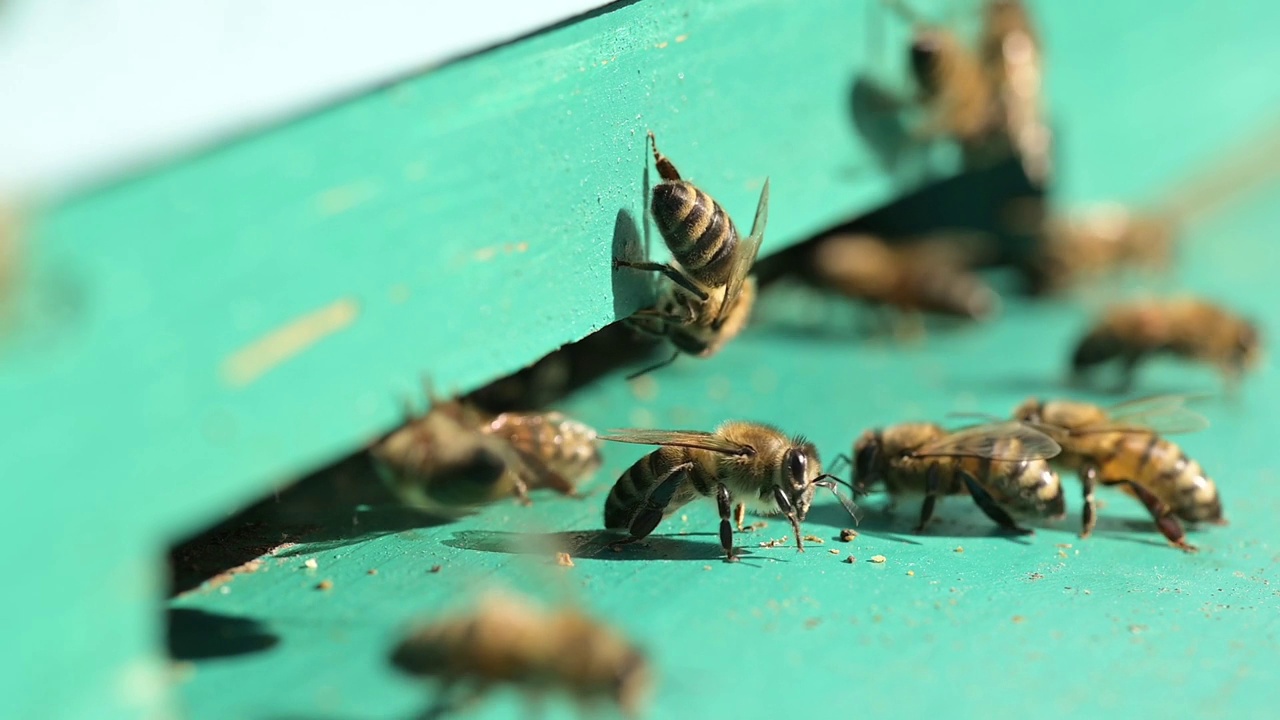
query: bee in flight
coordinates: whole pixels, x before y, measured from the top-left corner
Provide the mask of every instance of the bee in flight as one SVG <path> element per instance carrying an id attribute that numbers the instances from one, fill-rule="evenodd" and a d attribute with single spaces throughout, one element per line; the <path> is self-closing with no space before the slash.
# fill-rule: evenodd
<path id="1" fill-rule="evenodd" d="M 1100 364 L 1115 360 L 1120 360 L 1123 373 L 1120 390 L 1131 388 L 1137 364 L 1151 355 L 1165 353 L 1216 365 L 1225 378 L 1229 390 L 1234 390 L 1244 372 L 1260 360 L 1260 332 L 1255 324 L 1220 306 L 1198 298 L 1185 297 L 1166 300 L 1146 300 L 1114 306 L 1078 342 L 1071 361 L 1073 373 L 1078 377 Z"/>
<path id="2" fill-rule="evenodd" d="M 1179 521 L 1224 523 L 1222 505 L 1216 486 L 1197 461 L 1189 459 L 1177 445 L 1161 437 L 1165 434 L 1197 431 L 1207 426 L 1206 419 L 1184 407 L 1184 396 L 1159 396 L 1119 404 L 1108 408 L 1077 401 L 1028 399 L 1015 410 L 1015 417 L 1046 429 L 1061 445 L 1064 451 L 1053 460 L 1055 464 L 1078 473 L 1083 483 L 1082 537 L 1089 537 L 1096 523 L 1095 487 L 1099 484 L 1118 487 L 1142 502 L 1161 532 L 1174 547 L 1194 552 Z"/>
<path id="3" fill-rule="evenodd" d="M 628 323 L 645 334 L 667 338 L 678 350 L 670 359 L 639 374 L 673 363 L 681 352 L 701 357 L 712 356 L 745 327 L 755 301 L 756 285 L 749 275 L 760 249 L 767 220 L 769 181 L 765 180 L 750 237 L 742 240 L 730 216 L 710 195 L 682 178 L 671 162 L 658 151 L 652 131 L 649 138 L 661 182 L 653 188 L 650 206 L 653 218 L 676 263 L 670 264 L 615 259 L 614 266 L 661 273 L 667 280 L 654 307 L 634 312 Z"/>
<path id="4" fill-rule="evenodd" d="M 906 423 L 864 432 L 854 444 L 854 484 L 862 493 L 882 482 L 895 503 L 904 497 L 923 497 L 917 531 L 923 531 L 932 517 L 939 496 L 969 495 L 981 510 L 1002 529 L 1021 534 L 1032 532 L 1017 525 L 1010 512 L 1041 517 L 1060 517 L 1066 510 L 1060 479 L 1046 461 L 1060 452 L 1060 445 L 1047 435 L 1019 421 L 980 425 L 952 432 L 934 423 Z"/>
<path id="5" fill-rule="evenodd" d="M 629 531 L 629 536 L 613 545 L 617 547 L 647 538 L 663 519 L 692 500 L 702 497 L 716 499 L 720 517 L 719 537 L 728 562 L 738 561 L 733 542 L 731 518 L 736 501 L 757 512 L 784 514 L 792 525 L 798 550 L 803 551 L 801 523 L 807 516 L 816 488 L 829 488 L 856 520 L 856 507 L 835 489 L 839 479 L 823 473 L 817 449 L 802 437 L 788 437 L 772 426 L 749 422 L 726 422 L 714 432 L 646 430 L 618 430 L 601 437 L 609 441 L 663 446 L 639 459 L 618 478 L 605 503 L 604 521 L 607 529 Z"/>
<path id="6" fill-rule="evenodd" d="M 474 611 L 430 623 L 411 632 L 392 652 L 391 663 L 402 671 L 417 677 L 438 679 L 443 686 L 440 699 L 428 717 L 436 717 L 500 684 L 512 685 L 535 697 L 553 689 L 565 692 L 585 706 L 603 700 L 611 701 L 628 717 L 638 717 L 651 687 L 651 675 L 647 656 L 613 628 L 570 608 L 548 612 L 521 598 L 494 595 L 483 599 Z"/>
<path id="7" fill-rule="evenodd" d="M 814 247 L 811 272 L 820 284 L 850 298 L 862 300 L 875 306 L 888 306 L 908 313 L 927 312 L 968 319 L 984 319 L 999 311 L 999 296 L 975 274 L 969 271 L 954 244 L 940 240 L 902 245 L 892 245 L 872 235 L 835 235 L 822 240 Z"/>
<path id="8" fill-rule="evenodd" d="M 569 496 L 575 493 L 576 484 L 600 466 L 600 454 L 594 430 L 559 413 L 504 413 L 492 418 L 457 398 L 444 401 L 429 394 L 432 403 L 426 413 L 415 417 L 409 408 L 407 422 L 381 439 L 369 449 L 378 474 L 403 503 L 445 516 L 462 515 L 492 501 L 514 496 L 527 505 L 530 490 L 548 488 Z"/>

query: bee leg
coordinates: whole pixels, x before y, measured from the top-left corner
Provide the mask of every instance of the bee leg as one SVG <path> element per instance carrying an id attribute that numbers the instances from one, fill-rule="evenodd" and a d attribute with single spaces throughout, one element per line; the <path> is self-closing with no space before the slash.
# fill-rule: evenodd
<path id="1" fill-rule="evenodd" d="M 688 471 L 694 466 L 691 461 L 672 467 L 657 483 L 642 507 L 633 519 L 629 528 L 630 536 L 611 544 L 611 549 L 642 540 L 652 532 L 662 520 L 666 509 L 677 490 L 688 477 Z"/>
<path id="2" fill-rule="evenodd" d="M 680 352 L 678 349 L 668 358 L 653 365 L 644 368 L 632 374 L 626 376 L 625 380 L 633 380 L 654 371 L 670 365 L 676 361 L 680 357 Z"/>
<path id="3" fill-rule="evenodd" d="M 969 473 L 961 471 L 960 475 L 974 501 L 983 512 L 1000 527 L 1010 532 L 1021 535 L 1034 534 L 1033 530 L 1018 526 L 1011 516 L 1000 506 L 984 487 L 979 484 Z"/>
<path id="4" fill-rule="evenodd" d="M 774 499 L 778 507 L 787 518 L 792 526 L 796 539 L 797 548 L 798 552 L 804 552 L 803 539 L 800 523 L 791 500 L 783 489 L 779 487 L 774 487 Z"/>
<path id="5" fill-rule="evenodd" d="M 745 503 L 739 503 L 735 509 L 735 515 L 736 529 L 740 532 L 744 531 L 744 527 L 746 512 L 746 507 Z"/>
<path id="6" fill-rule="evenodd" d="M 1131 391 L 1135 383 L 1136 377 L 1136 369 L 1142 358 L 1142 353 L 1134 352 L 1127 352 L 1122 356 L 1121 363 L 1121 378 L 1117 388 L 1117 393 L 1126 393 Z"/>
<path id="7" fill-rule="evenodd" d="M 1181 524 L 1172 513 L 1169 507 L 1149 490 L 1139 484 L 1132 481 L 1123 482 L 1145 506 L 1154 520 L 1158 529 L 1166 538 L 1171 545 L 1187 552 L 1195 552 L 1199 549 L 1185 540 L 1185 532 Z"/>
<path id="8" fill-rule="evenodd" d="M 726 562 L 735 562 L 739 560 L 734 551 L 733 538 L 733 528 L 730 520 L 733 513 L 731 495 L 726 485 L 719 483 L 716 488 L 716 497 L 720 518 L 719 534 L 721 543 L 726 553 Z"/>
<path id="9" fill-rule="evenodd" d="M 708 293 L 677 268 L 669 264 L 641 261 L 632 261 L 617 259 L 613 261 L 614 268 L 620 268 L 624 267 L 644 271 L 659 272 L 677 285 L 704 302 L 709 298 Z"/>
<path id="10" fill-rule="evenodd" d="M 664 180 L 681 180 L 681 177 L 674 165 L 656 148 L 656 140 L 653 132 L 649 130 L 648 137 L 651 145 L 656 167 L 657 167 L 659 174 Z"/>
<path id="11" fill-rule="evenodd" d="M 939 466 L 933 463 L 926 472 L 926 495 L 921 507 L 920 520 L 915 532 L 924 532 L 926 526 L 932 517 L 941 483 Z"/>
<path id="12" fill-rule="evenodd" d="M 1084 468 L 1080 475 L 1082 483 L 1082 495 L 1083 499 L 1082 514 L 1082 530 L 1080 534 L 1080 538 L 1088 538 L 1096 526 L 1096 508 L 1095 491 L 1099 469 L 1091 465 Z"/>

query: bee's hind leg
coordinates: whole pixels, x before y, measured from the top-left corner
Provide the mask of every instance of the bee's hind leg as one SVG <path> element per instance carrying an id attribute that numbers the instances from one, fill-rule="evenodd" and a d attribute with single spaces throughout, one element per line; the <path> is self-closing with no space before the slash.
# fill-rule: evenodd
<path id="1" fill-rule="evenodd" d="M 1082 528 L 1080 538 L 1088 538 L 1092 533 L 1096 525 L 1096 508 L 1095 491 L 1097 483 L 1098 469 L 1091 465 L 1084 468 L 1080 473 L 1080 477 L 1082 484 Z"/>
<path id="2" fill-rule="evenodd" d="M 670 469 L 666 475 L 660 478 L 631 523 L 629 529 L 630 536 L 612 543 L 609 547 L 616 549 L 622 546 L 640 541 L 651 534 L 664 517 L 665 512 L 678 488 L 688 476 L 688 472 L 693 466 L 693 462 L 685 462 Z"/>
<path id="3" fill-rule="evenodd" d="M 676 284 L 696 297 L 701 301 L 706 301 L 709 297 L 708 293 L 677 268 L 668 264 L 643 261 L 632 261 L 615 259 L 613 263 L 615 268 L 628 268 L 645 271 L 659 272 Z"/>
<path id="4" fill-rule="evenodd" d="M 1033 534 L 1033 530 L 1019 526 L 1013 519 L 977 481 L 969 473 L 961 471 L 960 475 L 974 501 L 983 512 L 1000 527 L 1010 532 L 1021 535 Z"/>
<path id="5" fill-rule="evenodd" d="M 1186 552 L 1197 552 L 1198 548 L 1186 541 L 1184 529 L 1169 507 L 1149 490 L 1138 483 L 1131 481 L 1125 481 L 1121 484 L 1126 485 L 1143 504 L 1151 515 L 1158 529 L 1171 545 Z"/>
<path id="6" fill-rule="evenodd" d="M 920 517 L 916 532 L 923 532 L 933 515 L 941 482 L 939 467 L 934 463 L 926 472 L 926 496 L 921 506 Z"/>

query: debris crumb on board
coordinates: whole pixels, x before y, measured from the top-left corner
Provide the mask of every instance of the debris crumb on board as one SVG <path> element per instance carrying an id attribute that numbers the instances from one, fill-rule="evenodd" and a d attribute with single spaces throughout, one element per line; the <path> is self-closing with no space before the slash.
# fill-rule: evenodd
<path id="1" fill-rule="evenodd" d="M 842 542 L 851 542 L 858 537 L 858 531 L 851 529 L 841 529 L 839 536 L 839 540 Z"/>
<path id="2" fill-rule="evenodd" d="M 965 549 L 961 546 L 957 546 L 954 550 L 955 553 L 963 553 Z"/>
<path id="3" fill-rule="evenodd" d="M 571 556 L 566 552 L 558 552 L 556 555 L 556 561 L 558 565 L 566 567 L 574 567 L 575 565 Z"/>
<path id="4" fill-rule="evenodd" d="M 1026 617 L 1019 615 L 1014 615 L 1012 618 L 1012 622 L 1016 624 L 1020 624 L 1026 621 Z"/>
<path id="5" fill-rule="evenodd" d="M 908 570 L 906 574 L 909 576 L 914 576 L 915 574 L 913 570 Z"/>
<path id="6" fill-rule="evenodd" d="M 845 558 L 844 562 L 851 564 L 855 563 L 856 561 L 856 557 L 852 555 L 850 555 Z"/>
<path id="7" fill-rule="evenodd" d="M 759 546 L 763 548 L 774 548 L 787 545 L 789 540 L 788 536 L 781 536 L 783 537 L 759 543 Z"/>
<path id="8" fill-rule="evenodd" d="M 303 564 L 305 568 L 314 570 L 318 568 L 318 563 L 316 559 L 312 558 L 308 558 Z"/>
<path id="9" fill-rule="evenodd" d="M 840 553 L 840 549 L 832 548 L 828 550 L 830 554 L 837 555 Z"/>
<path id="10" fill-rule="evenodd" d="M 886 562 L 887 558 L 883 555 L 875 555 L 870 558 L 870 562 L 878 564 L 882 564 Z"/>
<path id="11" fill-rule="evenodd" d="M 333 587 L 333 583 L 330 579 L 326 579 L 318 583 L 316 587 L 318 590 L 325 591 L 331 590 Z"/>
<path id="12" fill-rule="evenodd" d="M 442 565 L 433 565 L 428 572 L 433 573 L 439 573 L 442 569 Z"/>
<path id="13" fill-rule="evenodd" d="M 826 542 L 821 538 L 812 534 L 803 536 L 803 541 L 810 542 L 816 544 L 823 544 Z"/>
<path id="14" fill-rule="evenodd" d="M 379 571 L 375 568 L 373 569 L 369 569 L 367 572 L 368 575 L 377 575 Z"/>

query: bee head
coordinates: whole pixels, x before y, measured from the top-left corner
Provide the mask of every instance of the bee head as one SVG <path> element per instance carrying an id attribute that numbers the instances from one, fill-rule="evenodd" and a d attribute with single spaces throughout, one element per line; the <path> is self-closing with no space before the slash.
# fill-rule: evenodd
<path id="1" fill-rule="evenodd" d="M 1245 320 L 1240 325 L 1238 330 L 1235 344 L 1233 348 L 1233 359 L 1237 366 L 1243 369 L 1255 365 L 1260 358 L 1260 349 L 1261 343 L 1260 332 L 1256 324 Z"/>
<path id="2" fill-rule="evenodd" d="M 943 49 L 943 40 L 937 33 L 924 31 L 918 33 L 911 44 L 910 53 L 910 63 L 912 74 L 920 88 L 926 93 L 931 95 L 936 93 L 939 87 L 940 60 Z"/>
<path id="3" fill-rule="evenodd" d="M 1039 398 L 1029 398 L 1016 408 L 1014 412 L 1014 418 L 1024 422 L 1035 423 L 1039 423 L 1043 421 L 1044 404 Z"/>
<path id="4" fill-rule="evenodd" d="M 619 666 L 616 674 L 613 679 L 613 694 L 619 706 L 629 718 L 638 716 L 643 702 L 650 689 L 651 679 L 647 660 L 638 650 L 630 649 L 626 654 Z"/>
<path id="5" fill-rule="evenodd" d="M 865 431 L 856 442 L 854 448 L 854 483 L 857 488 L 869 488 L 882 480 L 884 451 L 884 440 L 882 431 L 878 429 Z"/>
<path id="6" fill-rule="evenodd" d="M 802 521 L 806 518 L 816 489 L 814 482 L 821 473 L 821 464 L 815 446 L 802 438 L 796 438 L 791 447 L 787 450 L 783 459 L 781 489 L 785 494 L 798 519 Z M 780 507 L 785 513 L 786 507 Z"/>

